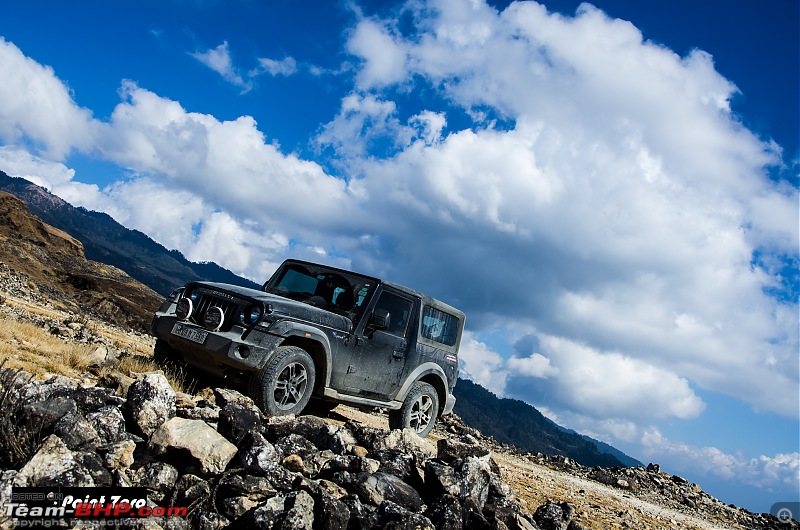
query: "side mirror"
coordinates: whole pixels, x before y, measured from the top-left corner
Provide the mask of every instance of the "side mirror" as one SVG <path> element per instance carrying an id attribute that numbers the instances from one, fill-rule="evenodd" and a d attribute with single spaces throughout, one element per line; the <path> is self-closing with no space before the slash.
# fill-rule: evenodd
<path id="1" fill-rule="evenodd" d="M 368 327 L 373 330 L 383 330 L 388 329 L 390 325 L 391 315 L 387 310 L 376 308 L 373 313 L 369 320 Z"/>

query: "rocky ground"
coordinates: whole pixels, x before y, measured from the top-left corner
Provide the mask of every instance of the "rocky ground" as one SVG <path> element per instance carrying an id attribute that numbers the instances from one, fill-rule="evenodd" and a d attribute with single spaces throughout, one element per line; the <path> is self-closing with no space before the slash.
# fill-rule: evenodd
<path id="1" fill-rule="evenodd" d="M 31 335 L 2 334 L 3 371 L 0 380 L 0 500 L 6 503 L 12 486 L 139 486 L 148 488 L 148 504 L 187 507 L 190 516 L 142 522 L 141 528 L 307 528 L 366 529 L 370 528 L 503 529 L 731 529 L 800 528 L 796 522 L 783 522 L 722 503 L 680 477 L 661 471 L 658 467 L 618 469 L 585 468 L 561 457 L 526 453 L 484 437 L 452 415 L 445 417 L 426 441 L 404 431 L 388 431 L 386 415 L 339 406 L 331 412 L 285 418 L 265 419 L 248 398 L 227 389 L 210 387 L 186 394 L 148 364 L 153 339 L 59 307 L 30 286 L 31 279 L 0 265 L 0 326 L 26 321 L 46 336 L 68 344 L 82 345 L 89 354 L 80 364 L 42 371 L 34 369 L 34 352 L 47 357 L 46 340 Z M 6 518 L 0 526 L 11 529 L 16 521 Z"/>

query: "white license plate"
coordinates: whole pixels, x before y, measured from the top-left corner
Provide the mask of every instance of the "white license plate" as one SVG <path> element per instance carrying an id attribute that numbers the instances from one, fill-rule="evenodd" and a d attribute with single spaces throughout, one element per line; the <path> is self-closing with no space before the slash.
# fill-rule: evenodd
<path id="1" fill-rule="evenodd" d="M 207 331 L 197 329 L 188 327 L 180 323 L 175 323 L 175 324 L 172 330 L 172 334 L 179 336 L 202 345 L 208 335 Z"/>

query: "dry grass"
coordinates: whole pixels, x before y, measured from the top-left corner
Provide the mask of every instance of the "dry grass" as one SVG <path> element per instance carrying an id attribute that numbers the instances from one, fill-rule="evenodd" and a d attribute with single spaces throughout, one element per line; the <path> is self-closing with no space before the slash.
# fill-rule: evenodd
<path id="1" fill-rule="evenodd" d="M 6 368 L 23 370 L 41 379 L 51 375 L 63 375 L 78 379 L 85 379 L 89 370 L 91 355 L 99 345 L 73 342 L 51 334 L 36 324 L 19 320 L 12 314 L 0 312 L 0 361 L 4 360 Z M 158 371 L 162 368 L 155 364 L 152 358 L 154 339 L 148 336 L 130 333 L 104 323 L 76 317 L 71 314 L 5 295 L 4 304 L 33 315 L 47 318 L 62 323 L 77 322 L 90 328 L 93 335 L 104 339 L 119 355 L 120 364 L 117 369 L 125 375 L 133 376 L 138 373 Z M 180 370 L 162 370 L 175 391 L 186 392 L 193 390 L 196 385 L 193 379 Z M 100 373 L 91 375 L 89 379 L 100 379 L 109 374 L 104 368 Z"/>
<path id="2" fill-rule="evenodd" d="M 20 369 L 30 373 L 37 377 L 43 377 L 47 374 L 60 374 L 75 377 L 85 372 L 89 366 L 90 357 L 95 347 L 90 345 L 67 342 L 47 333 L 41 328 L 33 324 L 14 320 L 5 315 L 0 315 L 0 358 L 6 359 L 5 367 L 15 369 Z"/>

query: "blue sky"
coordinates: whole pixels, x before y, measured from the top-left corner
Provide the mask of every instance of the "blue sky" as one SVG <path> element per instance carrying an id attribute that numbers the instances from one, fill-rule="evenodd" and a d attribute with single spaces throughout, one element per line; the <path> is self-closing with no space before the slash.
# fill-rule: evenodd
<path id="1" fill-rule="evenodd" d="M 774 502 L 798 501 L 800 435 L 798 401 L 798 76 L 798 2 L 724 2 L 496 2 L 456 0 L 397 2 L 327 2 L 177 0 L 153 2 L 61 2 L 0 2 L 0 170 L 38 182 L 74 204 L 105 212 L 196 261 L 211 260 L 260 282 L 286 257 L 312 259 L 381 276 L 422 289 L 466 311 L 469 325 L 461 353 L 462 373 L 502 396 L 526 400 L 563 425 L 584 432 L 700 484 L 723 501 L 766 512 Z"/>

